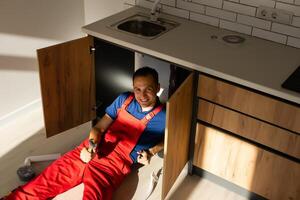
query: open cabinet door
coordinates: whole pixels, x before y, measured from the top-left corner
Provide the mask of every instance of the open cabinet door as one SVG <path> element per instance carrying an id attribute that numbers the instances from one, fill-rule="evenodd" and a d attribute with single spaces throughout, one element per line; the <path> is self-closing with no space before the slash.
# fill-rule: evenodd
<path id="1" fill-rule="evenodd" d="M 96 115 L 92 108 L 95 106 L 95 95 L 94 60 L 93 53 L 90 52 L 90 47 L 93 47 L 93 37 L 84 37 L 76 40 L 37 50 L 38 58 L 41 87 L 46 133 L 47 137 L 49 137 L 94 119 Z"/>
<path id="2" fill-rule="evenodd" d="M 166 127 L 165 133 L 164 152 L 163 176 L 162 191 L 162 199 L 165 199 L 169 191 L 173 185 L 178 176 L 187 162 L 188 162 L 189 144 L 192 116 L 193 92 L 193 78 L 194 76 L 192 72 L 170 98 L 167 104 Z"/>

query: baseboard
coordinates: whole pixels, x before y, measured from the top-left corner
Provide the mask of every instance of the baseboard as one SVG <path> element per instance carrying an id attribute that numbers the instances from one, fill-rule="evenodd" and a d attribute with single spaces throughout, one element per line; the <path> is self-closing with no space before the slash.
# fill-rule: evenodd
<path id="1" fill-rule="evenodd" d="M 11 112 L 7 114 L 0 118 L 0 127 L 8 123 L 13 120 L 14 120 L 20 116 L 21 116 L 35 109 L 41 108 L 42 106 L 42 104 L 41 99 L 37 99 L 33 101 Z"/>

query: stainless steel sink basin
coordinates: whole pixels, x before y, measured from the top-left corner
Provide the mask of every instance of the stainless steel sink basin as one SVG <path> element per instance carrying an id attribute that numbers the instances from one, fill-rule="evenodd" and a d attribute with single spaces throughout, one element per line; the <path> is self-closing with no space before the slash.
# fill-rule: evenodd
<path id="1" fill-rule="evenodd" d="M 157 21 L 151 21 L 149 16 L 148 16 L 141 14 L 136 14 L 136 15 L 129 17 L 111 25 L 111 27 L 119 31 L 121 31 L 129 34 L 148 39 L 153 39 L 163 34 L 179 25 L 178 23 L 166 19 L 160 18 L 158 18 Z"/>

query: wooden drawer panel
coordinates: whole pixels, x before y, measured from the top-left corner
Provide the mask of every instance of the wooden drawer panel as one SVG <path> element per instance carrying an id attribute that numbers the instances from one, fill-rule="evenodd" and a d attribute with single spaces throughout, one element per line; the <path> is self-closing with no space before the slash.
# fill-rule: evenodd
<path id="1" fill-rule="evenodd" d="M 300 107 L 295 106 L 251 91 L 233 85 L 204 75 L 200 75 L 198 83 L 198 96 L 233 109 L 250 115 L 295 132 L 300 133 Z"/>
<path id="2" fill-rule="evenodd" d="M 269 152 L 232 136 L 200 124 L 198 124 L 197 127 L 195 141 L 194 157 L 193 164 L 196 166 L 212 173 L 266 198 L 274 200 L 291 199 L 300 199 L 300 164 L 292 161 L 285 158 Z"/>
<path id="3" fill-rule="evenodd" d="M 208 102 L 204 100 L 199 100 L 198 111 L 198 119 L 206 122 L 241 136 L 265 145 L 282 152 L 297 158 L 300 159 L 300 136 L 296 134 L 280 128 L 273 126 L 269 124 L 234 111 L 230 110 L 218 105 Z"/>

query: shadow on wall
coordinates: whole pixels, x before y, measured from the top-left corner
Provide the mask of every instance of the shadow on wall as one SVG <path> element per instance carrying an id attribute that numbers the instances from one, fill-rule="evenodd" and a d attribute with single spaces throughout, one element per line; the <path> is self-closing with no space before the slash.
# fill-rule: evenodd
<path id="1" fill-rule="evenodd" d="M 3 33 L 8 33 L 41 38 L 46 38 L 58 40 L 70 40 L 70 38 L 74 38 L 82 36 L 80 29 L 84 24 L 84 2 L 80 0 L 53 0 L 49 1 L 45 0 L 28 0 L 24 1 L 14 0 L 2 0 L 0 3 L 0 25 L 1 23 L 0 32 Z"/>
<path id="2" fill-rule="evenodd" d="M 84 36 L 80 29 L 84 24 L 84 1 L 78 0 L 28 0 L 24 1 L 14 0 L 2 0 L 0 3 L 0 57 L 0 89 L 1 93 L 0 108 L 0 118 L 16 111 L 33 102 L 41 98 L 38 77 L 38 67 L 36 55 L 36 49 L 45 47 Z M 16 99 L 16 92 L 18 95 Z"/>
<path id="3" fill-rule="evenodd" d="M 7 56 L 1 56 L 0 54 L 0 71 L 3 70 L 12 70 L 31 71 L 38 71 L 38 64 L 36 59 L 34 58 L 21 57 Z"/>

